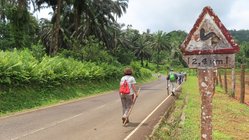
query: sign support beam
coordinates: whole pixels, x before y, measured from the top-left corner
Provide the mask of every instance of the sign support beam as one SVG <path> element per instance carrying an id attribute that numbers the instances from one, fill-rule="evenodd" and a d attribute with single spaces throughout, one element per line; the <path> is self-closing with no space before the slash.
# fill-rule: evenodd
<path id="1" fill-rule="evenodd" d="M 199 88 L 201 95 L 202 104 L 201 105 L 201 140 L 212 140 L 212 123 L 211 125 L 212 119 L 212 98 L 214 94 L 215 85 L 214 84 L 214 73 L 215 69 L 213 68 L 204 68 L 202 69 L 198 69 L 198 78 Z"/>

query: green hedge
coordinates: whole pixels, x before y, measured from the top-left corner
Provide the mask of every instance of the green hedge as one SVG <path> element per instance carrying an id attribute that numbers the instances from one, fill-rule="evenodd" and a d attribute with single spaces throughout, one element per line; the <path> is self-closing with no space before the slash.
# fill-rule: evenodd
<path id="1" fill-rule="evenodd" d="M 65 58 L 58 56 L 54 57 L 44 56 L 39 62 L 32 54 L 32 52 L 27 49 L 20 51 L 16 50 L 10 51 L 0 51 L 0 85 L 4 87 L 11 87 L 31 85 L 39 85 L 48 86 L 59 85 L 63 83 L 83 81 L 93 81 L 106 80 L 119 79 L 122 75 L 124 66 L 115 64 L 102 63 L 98 64 L 91 62 L 83 62 L 77 61 L 71 58 Z M 137 63 L 133 62 L 131 65 L 135 72 L 135 77 L 139 78 L 140 77 L 149 77 L 153 74 L 150 70 L 143 68 Z"/>

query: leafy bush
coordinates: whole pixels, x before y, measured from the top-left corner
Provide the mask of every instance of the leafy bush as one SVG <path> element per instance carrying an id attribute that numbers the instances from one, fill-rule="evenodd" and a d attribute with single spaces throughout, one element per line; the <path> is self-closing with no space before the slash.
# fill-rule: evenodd
<path id="1" fill-rule="evenodd" d="M 37 60 L 32 56 L 29 50 L 19 51 L 16 50 L 16 49 L 12 52 L 8 51 L 4 52 L 5 51 L 0 51 L 0 71 L 1 71 L 0 75 L 1 79 L 0 80 L 0 84 L 6 84 L 8 85 L 13 84 L 18 85 L 21 83 L 28 83 L 31 78 L 31 77 L 30 73 L 33 67 L 37 64 Z"/>
<path id="2" fill-rule="evenodd" d="M 145 78 L 146 77 L 151 77 L 152 75 L 152 71 L 148 69 L 141 67 L 141 66 L 139 62 L 134 62 L 134 60 L 131 64 L 131 68 L 132 67 L 134 71 L 134 75 L 137 77 Z"/>
<path id="3" fill-rule="evenodd" d="M 112 80 L 118 79 L 122 76 L 124 67 L 118 63 L 113 64 L 107 63 L 80 62 L 72 58 L 64 58 L 59 56 L 53 57 L 45 56 L 39 61 L 33 56 L 31 51 L 27 49 L 20 51 L 15 50 L 13 51 L 0 51 L 0 71 L 1 69 L 0 78 L 1 76 L 0 84 L 5 87 L 27 86 L 34 85 L 46 86 L 50 87 L 51 86 L 60 85 L 64 83 L 69 83 L 81 81 L 87 83 L 91 81 Z M 138 78 L 149 78 L 153 73 L 148 69 L 141 67 L 139 62 L 132 62 L 131 66 L 134 70 L 134 76 Z"/>
<path id="4" fill-rule="evenodd" d="M 45 51 L 45 47 L 40 44 L 36 44 L 38 45 L 32 45 L 31 48 L 32 53 L 35 58 L 40 61 L 43 57 L 44 55 L 45 57 L 46 52 Z"/>
<path id="5" fill-rule="evenodd" d="M 119 77 L 122 73 L 122 68 L 118 67 L 105 63 L 101 63 L 97 65 L 96 63 L 87 62 L 83 62 L 77 61 L 72 58 L 67 59 L 59 56 L 55 57 L 51 57 L 45 56 L 39 61 L 32 55 L 31 51 L 27 50 L 19 51 L 15 50 L 13 51 L 5 51 L 7 52 L 1 51 L 0 54 L 0 68 L 1 72 L 0 74 L 1 78 L 0 83 L 1 85 L 10 86 L 24 85 L 29 83 L 38 84 L 51 85 L 56 85 L 60 84 L 64 82 L 83 81 L 89 81 L 107 79 L 113 79 Z"/>
<path id="6" fill-rule="evenodd" d="M 150 78 L 152 75 L 152 71 L 150 71 L 150 70 L 145 68 L 141 68 L 140 70 L 141 76 L 141 78 Z"/>

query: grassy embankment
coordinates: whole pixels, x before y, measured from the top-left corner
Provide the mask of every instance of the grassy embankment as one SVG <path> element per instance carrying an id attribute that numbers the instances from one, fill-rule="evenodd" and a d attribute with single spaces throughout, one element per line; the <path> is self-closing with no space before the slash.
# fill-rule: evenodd
<path id="1" fill-rule="evenodd" d="M 66 84 L 60 86 L 50 88 L 34 87 L 26 87 L 11 89 L 7 92 L 8 91 L 1 91 L 0 89 L 0 117 L 3 116 L 10 115 L 17 112 L 22 111 L 27 111 L 39 108 L 53 105 L 74 100 L 76 100 L 91 96 L 94 96 L 98 94 L 104 94 L 109 91 L 118 89 L 119 85 L 119 79 L 115 80 L 117 81 L 105 81 L 86 83 L 88 84 L 77 83 L 68 85 Z M 137 79 L 138 84 L 143 83 L 154 80 L 157 77 L 151 77 L 149 78 L 141 79 Z"/>
<path id="2" fill-rule="evenodd" d="M 191 140 L 200 140 L 200 115 L 201 97 L 198 90 L 198 85 L 196 77 L 189 76 L 188 81 L 184 84 L 182 89 L 182 93 L 176 102 L 175 109 L 167 119 L 165 119 L 156 132 L 152 139 L 163 139 L 168 140 L 168 139 Z M 236 100 L 223 93 L 225 92 L 219 87 L 216 87 L 216 92 L 213 99 L 213 115 L 212 119 L 213 131 L 213 140 L 244 140 L 249 139 L 249 128 L 248 130 L 249 122 L 249 106 L 240 103 Z"/>

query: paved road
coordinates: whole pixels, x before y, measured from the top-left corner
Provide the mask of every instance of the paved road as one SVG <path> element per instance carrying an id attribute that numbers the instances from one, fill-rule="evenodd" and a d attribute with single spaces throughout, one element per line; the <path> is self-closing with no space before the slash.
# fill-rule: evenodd
<path id="1" fill-rule="evenodd" d="M 164 78 L 142 86 L 139 98 L 137 100 L 130 118 L 131 123 L 127 127 L 123 127 L 121 121 L 121 103 L 117 91 L 114 91 L 107 94 L 89 98 L 74 102 L 39 110 L 34 111 L 18 115 L 0 119 L 0 140 L 108 140 L 117 140 L 128 139 L 133 140 L 146 139 L 147 136 L 150 135 L 155 125 L 169 107 L 174 101 L 173 97 L 167 97 L 166 84 L 165 78 Z"/>

